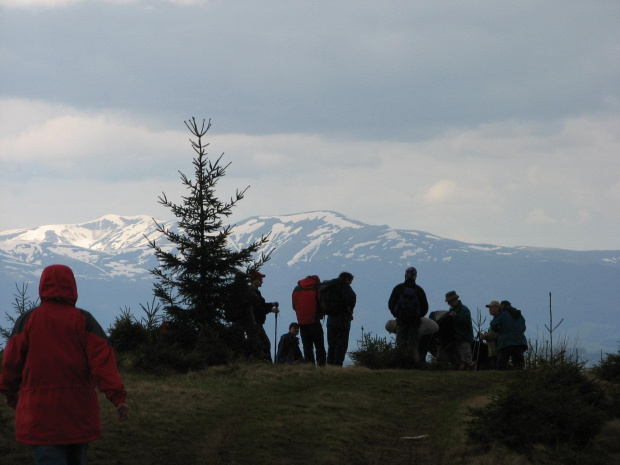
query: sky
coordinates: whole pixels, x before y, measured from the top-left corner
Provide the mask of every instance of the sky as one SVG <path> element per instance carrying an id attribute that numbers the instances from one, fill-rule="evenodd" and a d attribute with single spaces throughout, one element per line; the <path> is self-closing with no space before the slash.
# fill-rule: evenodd
<path id="1" fill-rule="evenodd" d="M 185 194 L 178 172 L 193 176 L 191 135 L 183 123 L 191 118 L 212 120 L 207 137 L 209 157 L 229 164 L 215 191 L 223 201 L 249 186 L 244 199 L 234 208 L 231 223 L 250 217 L 330 210 L 364 223 L 416 230 L 471 243 L 589 250 L 620 250 L 620 4 L 617 0 L 499 1 L 227 0 L 0 0 L 0 231 L 88 221 L 106 214 L 149 216 L 172 220 L 171 212 L 157 202 L 162 192 L 177 204 Z"/>

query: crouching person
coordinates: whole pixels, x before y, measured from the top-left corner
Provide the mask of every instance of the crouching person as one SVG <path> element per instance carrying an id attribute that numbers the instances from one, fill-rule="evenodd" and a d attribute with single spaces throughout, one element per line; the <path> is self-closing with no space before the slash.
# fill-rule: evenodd
<path id="1" fill-rule="evenodd" d="M 95 387 L 99 389 L 115 407 L 120 421 L 127 419 L 129 409 L 126 403 L 126 392 L 118 372 L 114 353 L 103 330 L 90 313 L 75 307 L 78 296 L 76 283 L 72 270 L 65 265 L 52 265 L 44 268 L 39 285 L 40 306 L 22 314 L 17 320 L 5 348 L 0 379 L 0 390 L 11 407 L 16 409 L 15 434 L 17 442 L 32 446 L 36 464 L 82 465 L 86 463 L 88 443 L 101 437 L 99 402 Z"/>
<path id="2" fill-rule="evenodd" d="M 434 338 L 439 330 L 439 325 L 431 319 L 423 316 L 420 320 L 419 331 L 419 339 L 418 350 L 420 362 L 421 365 L 425 364 L 428 353 Z M 397 321 L 393 319 L 386 322 L 385 329 L 392 334 L 397 334 Z"/>
<path id="3" fill-rule="evenodd" d="M 278 345 L 276 363 L 281 364 L 294 364 L 303 362 L 303 358 L 301 350 L 298 336 L 300 328 L 298 323 L 293 322 L 289 326 L 289 332 L 282 335 Z"/>

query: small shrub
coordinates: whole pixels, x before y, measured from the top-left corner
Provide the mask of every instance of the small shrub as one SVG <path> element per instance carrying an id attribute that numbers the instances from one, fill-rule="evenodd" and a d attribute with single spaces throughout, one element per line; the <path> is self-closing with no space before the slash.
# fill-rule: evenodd
<path id="1" fill-rule="evenodd" d="M 494 397 L 486 407 L 469 409 L 472 419 L 467 426 L 467 432 L 473 440 L 489 445 L 496 441 L 518 452 L 530 452 L 536 444 L 552 446 L 573 447 L 577 450 L 584 449 L 600 430 L 607 416 L 603 409 L 604 393 L 600 386 L 594 381 L 587 378 L 583 373 L 583 364 L 568 361 L 543 363 L 540 359 L 537 368 L 515 373 L 515 377 L 509 382 L 503 392 Z"/>
<path id="2" fill-rule="evenodd" d="M 605 386 L 606 398 L 606 403 L 611 414 L 617 418 L 620 418 L 620 383 L 609 383 Z"/>
<path id="3" fill-rule="evenodd" d="M 358 349 L 349 353 L 349 354 L 355 365 L 357 365 L 372 369 L 380 369 L 395 368 L 397 365 L 397 358 L 392 341 L 388 342 L 386 337 L 382 338 L 375 335 L 374 337 L 369 333 L 362 333 L 362 340 L 358 340 Z"/>
<path id="4" fill-rule="evenodd" d="M 116 352 L 130 352 L 149 341 L 149 330 L 134 317 L 129 309 L 125 308 L 120 315 L 116 317 L 112 327 L 108 329 L 109 337 L 110 342 Z"/>
<path id="5" fill-rule="evenodd" d="M 190 328 L 172 324 L 167 325 L 166 332 L 137 347 L 133 352 L 132 368 L 143 372 L 159 374 L 172 372 L 181 373 L 198 370 L 210 366 L 226 364 L 233 357 L 233 353 L 222 330 L 218 332 L 207 326 L 202 327 L 197 333 Z"/>
<path id="6" fill-rule="evenodd" d="M 38 306 L 39 302 L 38 298 L 33 301 L 28 295 L 28 283 L 22 283 L 21 288 L 15 282 L 17 293 L 13 294 L 14 300 L 12 304 L 13 310 L 13 315 L 5 311 L 5 316 L 10 325 L 9 327 L 4 327 L 0 326 L 0 337 L 2 337 L 6 343 L 10 337 L 11 332 L 18 317 L 24 313 Z"/>
<path id="7" fill-rule="evenodd" d="M 617 382 L 620 381 L 620 348 L 617 354 L 606 354 L 606 357 L 597 364 L 592 370 L 593 373 L 600 378 L 609 381 Z"/>

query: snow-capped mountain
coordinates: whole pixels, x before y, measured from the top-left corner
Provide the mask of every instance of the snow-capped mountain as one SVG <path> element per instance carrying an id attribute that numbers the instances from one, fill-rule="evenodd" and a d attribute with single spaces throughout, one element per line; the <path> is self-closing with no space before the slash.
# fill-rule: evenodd
<path id="1" fill-rule="evenodd" d="M 262 235 L 270 234 L 270 240 L 263 251 L 275 250 L 262 270 L 267 275 L 262 291 L 267 299 L 281 302 L 280 331 L 296 318 L 290 306 L 291 293 L 298 280 L 309 274 L 317 274 L 323 279 L 335 278 L 343 269 L 355 275 L 353 287 L 359 297 L 351 333 L 350 349 L 354 348 L 362 330 L 385 336 L 384 323 L 390 317 L 387 300 L 393 287 L 402 280 L 407 266 L 418 268 L 418 283 L 425 289 L 432 310 L 445 309 L 444 294 L 455 289 L 475 317 L 478 309 L 482 318 L 487 317 L 486 303 L 492 300 L 509 300 L 526 315 L 529 337 L 540 340 L 548 336 L 550 302 L 555 323 L 565 319 L 557 331 L 577 346 L 584 347 L 592 354 L 617 351 L 620 331 L 620 313 L 616 310 L 620 297 L 620 251 L 592 251 L 584 252 L 526 247 L 510 248 L 487 244 L 470 244 L 444 238 L 416 230 L 395 230 L 386 225 L 367 225 L 333 212 L 320 211 L 290 215 L 250 218 L 235 224 L 230 247 L 244 247 Z M 76 225 L 43 226 L 35 229 L 0 232 L 0 298 L 7 306 L 12 301 L 16 283 L 31 283 L 30 294 L 35 296 L 38 279 L 43 268 L 51 263 L 64 263 L 74 268 L 80 294 L 79 305 L 93 312 L 106 328 L 122 308 L 129 307 L 139 316 L 139 305 L 152 301 L 152 278 L 149 271 L 158 265 L 145 237 L 160 241 L 152 218 L 144 216 L 126 217 L 107 215 L 90 222 Z M 275 337 L 274 317 L 269 317 L 266 329 L 270 336 Z"/>

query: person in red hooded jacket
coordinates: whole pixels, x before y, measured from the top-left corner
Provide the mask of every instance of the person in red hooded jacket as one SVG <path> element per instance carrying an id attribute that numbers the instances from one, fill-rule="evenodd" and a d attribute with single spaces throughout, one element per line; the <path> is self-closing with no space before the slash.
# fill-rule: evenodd
<path id="1" fill-rule="evenodd" d="M 316 363 L 320 366 L 326 365 L 326 352 L 324 342 L 324 332 L 320 321 L 323 317 L 319 309 L 317 297 L 318 290 L 321 283 L 319 277 L 315 275 L 311 275 L 299 281 L 292 294 L 292 304 L 293 308 L 296 312 L 301 336 L 305 362 L 315 364 L 315 359 L 314 352 L 316 349 Z"/>
<path id="2" fill-rule="evenodd" d="M 52 265 L 44 268 L 39 285 L 40 306 L 21 314 L 17 320 L 5 348 L 0 379 L 0 392 L 4 395 L 9 406 L 16 409 L 15 424 L 15 435 L 17 442 L 32 445 L 36 464 L 85 464 L 88 443 L 101 437 L 100 410 L 95 386 L 112 402 L 121 421 L 127 419 L 128 411 L 124 386 L 118 373 L 114 352 L 103 330 L 91 314 L 75 306 L 78 296 L 76 282 L 71 268 L 63 265 Z"/>

